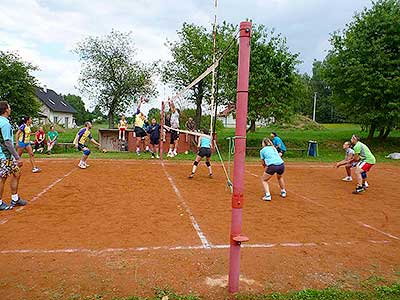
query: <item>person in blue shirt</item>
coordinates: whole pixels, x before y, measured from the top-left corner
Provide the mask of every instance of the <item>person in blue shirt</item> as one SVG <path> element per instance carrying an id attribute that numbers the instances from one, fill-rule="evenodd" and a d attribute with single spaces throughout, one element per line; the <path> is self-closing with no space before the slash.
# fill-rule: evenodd
<path id="1" fill-rule="evenodd" d="M 272 142 L 274 146 L 277 150 L 280 156 L 282 157 L 286 151 L 286 147 L 284 143 L 280 137 L 274 132 L 271 133 Z"/>
<path id="2" fill-rule="evenodd" d="M 159 151 L 160 133 L 160 126 L 157 122 L 155 118 L 153 118 L 151 122 L 151 125 L 148 126 L 146 130 L 149 135 L 150 133 L 150 148 L 151 154 L 152 159 L 157 158 L 159 158 L 159 154 L 158 156 Z"/>
<path id="3" fill-rule="evenodd" d="M 27 202 L 19 197 L 18 192 L 18 187 L 21 175 L 20 168 L 23 164 L 20 156 L 13 146 L 13 134 L 11 125 L 8 119 L 11 113 L 11 108 L 7 101 L 0 101 L 0 211 L 9 210 L 16 206 L 25 206 Z M 11 202 L 8 206 L 2 199 L 5 184 L 8 177 L 11 177 L 10 187 L 11 191 Z"/>
<path id="4" fill-rule="evenodd" d="M 198 148 L 199 148 L 196 159 L 194 161 L 191 174 L 189 176 L 190 179 L 193 178 L 199 163 L 205 156 L 206 158 L 206 165 L 208 169 L 209 173 L 209 177 L 212 178 L 212 170 L 210 161 L 211 155 L 211 137 L 207 135 L 209 135 L 209 130 L 207 129 L 203 129 L 203 133 L 208 136 L 200 136 L 198 143 Z"/>
<path id="5" fill-rule="evenodd" d="M 267 201 L 271 201 L 272 199 L 270 191 L 268 182 L 273 176 L 276 172 L 279 185 L 281 189 L 281 194 L 280 192 L 281 197 L 285 198 L 287 194 L 286 191 L 283 176 L 285 169 L 284 162 L 279 154 L 272 141 L 268 138 L 264 138 L 262 142 L 263 147 L 260 152 L 260 157 L 262 161 L 262 164 L 265 169 L 262 178 L 262 183 L 264 188 L 265 196 L 261 199 Z"/>

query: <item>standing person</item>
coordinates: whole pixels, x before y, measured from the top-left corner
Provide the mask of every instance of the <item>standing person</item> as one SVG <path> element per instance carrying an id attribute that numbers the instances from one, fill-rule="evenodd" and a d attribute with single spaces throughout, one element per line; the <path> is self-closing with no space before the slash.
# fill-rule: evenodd
<path id="1" fill-rule="evenodd" d="M 33 173 L 37 173 L 41 171 L 41 169 L 36 166 L 34 158 L 34 154 L 31 145 L 30 141 L 31 129 L 32 121 L 31 117 L 27 116 L 21 118 L 21 120 L 19 124 L 19 128 L 16 135 L 17 145 L 17 151 L 19 156 L 22 156 L 24 149 L 28 152 Z"/>
<path id="2" fill-rule="evenodd" d="M 165 117 L 164 124 L 165 126 L 170 127 L 171 127 L 171 117 L 170 113 L 167 113 Z M 163 142 L 167 141 L 166 140 L 166 132 L 170 132 L 170 130 L 168 129 L 163 129 Z"/>
<path id="3" fill-rule="evenodd" d="M 58 132 L 56 131 L 54 126 L 52 125 L 50 128 L 50 130 L 47 135 L 47 146 L 48 148 L 46 153 L 50 155 L 52 150 L 55 145 L 57 141 L 58 136 Z"/>
<path id="4" fill-rule="evenodd" d="M 85 169 L 90 166 L 86 163 L 86 162 L 91 152 L 87 145 L 86 145 L 88 140 L 89 140 L 93 143 L 99 147 L 101 146 L 92 136 L 90 130 L 92 126 L 91 122 L 86 121 L 88 122 L 85 122 L 85 127 L 79 130 L 73 142 L 75 146 L 79 151 L 83 151 L 83 155 L 78 165 L 81 169 Z"/>
<path id="5" fill-rule="evenodd" d="M 282 157 L 286 151 L 286 147 L 284 143 L 280 137 L 274 132 L 272 132 L 271 135 L 273 144 L 277 150 L 280 156 Z"/>
<path id="6" fill-rule="evenodd" d="M 179 138 L 179 124 L 180 110 L 176 108 L 173 102 L 169 99 L 169 103 L 171 111 L 172 111 L 171 118 L 171 125 L 170 142 L 170 146 L 169 151 L 167 155 L 169 157 L 173 157 L 177 155 L 178 146 Z"/>
<path id="7" fill-rule="evenodd" d="M 213 174 L 212 175 L 212 170 L 210 161 L 211 153 L 211 137 L 201 136 L 199 139 L 198 146 L 199 150 L 197 154 L 197 156 L 193 164 L 192 171 L 190 175 L 189 176 L 190 179 L 193 178 L 196 171 L 199 163 L 202 159 L 202 158 L 206 157 L 206 165 L 208 169 L 209 173 L 209 177 L 211 178 Z M 206 135 L 210 135 L 208 129 L 203 129 L 203 133 Z"/>
<path id="8" fill-rule="evenodd" d="M 36 134 L 36 138 L 34 144 L 34 148 L 33 152 L 38 152 L 43 153 L 46 141 L 46 135 L 43 129 L 43 127 L 40 127 L 38 132 Z"/>
<path id="9" fill-rule="evenodd" d="M 353 192 L 353 194 L 358 194 L 364 192 L 368 187 L 366 180 L 367 176 L 367 172 L 369 172 L 371 168 L 375 165 L 376 161 L 374 156 L 368 147 L 364 144 L 360 142 L 359 136 L 353 135 L 350 142 L 354 145 L 353 149 L 355 153 L 354 156 L 353 161 L 357 163 L 355 167 L 355 172 L 357 179 L 357 184 L 356 188 Z"/>
<path id="10" fill-rule="evenodd" d="M 151 156 L 153 159 L 156 158 L 158 159 L 159 157 L 159 152 L 160 132 L 160 126 L 157 122 L 155 118 L 153 118 L 150 125 L 147 128 L 147 133 L 151 134 L 150 135 L 150 146 Z"/>
<path id="11" fill-rule="evenodd" d="M 268 182 L 276 172 L 278 181 L 281 191 L 280 193 L 281 197 L 285 198 L 287 194 L 286 191 L 283 176 L 285 169 L 284 162 L 281 157 L 271 140 L 265 137 L 262 143 L 263 148 L 260 152 L 260 157 L 262 161 L 262 164 L 265 169 L 262 178 L 262 183 L 264 188 L 265 196 L 261 199 L 267 201 L 271 201 L 272 199 L 270 191 Z"/>
<path id="12" fill-rule="evenodd" d="M 193 119 L 194 118 L 189 117 L 187 122 L 185 124 L 187 130 L 192 132 L 196 131 L 196 125 Z M 196 145 L 198 141 L 197 136 L 193 135 L 186 134 L 186 141 L 187 143 L 188 141 L 189 145 L 193 143 L 195 145 Z"/>
<path id="13" fill-rule="evenodd" d="M 22 199 L 18 194 L 19 179 L 20 181 L 21 173 L 20 168 L 23 164 L 20 158 L 20 156 L 15 149 L 13 143 L 13 136 L 11 124 L 8 119 L 11 113 L 11 109 L 7 101 L 0 101 L 0 178 L 0 210 L 9 210 L 16 206 L 25 206 L 28 202 Z M 3 197 L 4 186 L 7 180 L 11 175 L 10 185 L 11 191 L 11 201 L 10 205 L 3 201 Z"/>
<path id="14" fill-rule="evenodd" d="M 122 115 L 121 119 L 118 123 L 119 135 L 119 140 L 125 141 L 125 135 L 127 127 L 127 125 L 128 125 L 124 115 Z"/>
<path id="15" fill-rule="evenodd" d="M 144 144 L 146 135 L 146 131 L 144 129 L 145 118 L 143 114 L 140 110 L 141 105 L 143 101 L 143 98 L 141 97 L 138 104 L 137 110 L 135 116 L 134 126 L 134 130 L 136 138 L 136 152 L 139 157 L 141 153 L 140 144 L 142 143 L 144 149 Z"/>

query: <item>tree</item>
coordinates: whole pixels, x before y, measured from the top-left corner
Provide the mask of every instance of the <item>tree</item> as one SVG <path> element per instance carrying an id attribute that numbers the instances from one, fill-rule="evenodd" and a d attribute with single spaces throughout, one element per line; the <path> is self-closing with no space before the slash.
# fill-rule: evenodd
<path id="1" fill-rule="evenodd" d="M 75 51 L 80 57 L 82 68 L 79 81 L 82 93 L 88 94 L 108 117 L 110 129 L 114 127 L 114 115 L 123 113 L 127 108 L 135 103 L 142 95 L 148 97 L 152 96 L 156 94 L 155 88 L 152 79 L 153 65 L 147 65 L 134 60 L 136 52 L 133 43 L 131 33 L 123 33 L 113 30 L 109 34 L 102 37 L 89 37 L 79 43 Z"/>
<path id="2" fill-rule="evenodd" d="M 77 125 L 82 125 L 87 121 L 91 121 L 92 119 L 92 115 L 86 110 L 85 105 L 83 101 L 80 96 L 75 95 L 71 94 L 64 96 L 64 98 L 77 112 L 74 115 Z"/>
<path id="3" fill-rule="evenodd" d="M 343 32 L 335 32 L 331 38 L 332 49 L 324 61 L 324 76 L 333 91 L 335 99 L 344 109 L 351 120 L 361 124 L 369 129 L 368 140 L 372 139 L 376 130 L 380 130 L 380 137 L 383 139 L 387 137 L 392 129 L 400 123 L 400 71 L 399 67 L 400 63 L 400 2 L 396 0 L 380 0 L 373 3 L 372 9 L 366 9 L 355 15 L 352 22 L 348 24 Z"/>
<path id="4" fill-rule="evenodd" d="M 158 121 L 156 122 L 160 122 L 161 118 L 161 113 L 160 109 L 156 108 L 151 108 L 148 113 L 148 119 L 151 123 L 151 120 L 154 118 Z"/>
<path id="5" fill-rule="evenodd" d="M 12 109 L 12 115 L 14 119 L 18 119 L 24 115 L 36 116 L 40 109 L 40 104 L 35 94 L 35 87 L 37 83 L 36 79 L 30 74 L 33 71 L 37 70 L 37 68 L 31 64 L 23 61 L 17 54 L 0 51 L 0 100 L 4 100 L 8 101 Z"/>
<path id="6" fill-rule="evenodd" d="M 295 101 L 297 101 L 296 92 L 295 88 L 296 84 L 297 76 L 295 68 L 298 63 L 298 54 L 291 54 L 286 44 L 286 40 L 272 31 L 268 31 L 264 25 L 254 25 L 253 30 L 251 44 L 250 80 L 249 83 L 249 97 L 248 118 L 250 121 L 250 131 L 255 131 L 255 123 L 257 119 L 273 117 L 279 121 L 284 121 L 290 118 L 295 109 Z"/>
<path id="7" fill-rule="evenodd" d="M 175 91 L 179 91 L 183 88 L 188 85 L 205 71 L 213 62 L 213 32 L 201 26 L 185 23 L 178 32 L 178 41 L 173 42 L 167 41 L 166 46 L 170 49 L 172 57 L 172 61 L 165 63 L 162 68 L 162 81 L 171 84 Z M 237 70 L 237 50 L 230 49 L 231 51 L 226 52 L 219 66 L 218 85 L 224 97 L 220 97 L 222 103 L 232 102 L 235 97 L 234 91 L 236 87 L 236 81 L 231 78 L 236 78 Z M 204 100 L 209 103 L 211 94 L 211 74 L 201 81 L 189 92 L 184 96 L 196 106 L 196 112 L 194 119 L 197 128 L 200 128 L 201 119 Z M 221 55 L 221 52 L 227 48 L 234 38 L 233 34 L 237 27 L 224 22 L 222 25 L 217 27 L 217 31 L 216 40 L 218 49 L 217 56 Z M 234 43 L 232 47 L 237 49 L 236 43 Z"/>

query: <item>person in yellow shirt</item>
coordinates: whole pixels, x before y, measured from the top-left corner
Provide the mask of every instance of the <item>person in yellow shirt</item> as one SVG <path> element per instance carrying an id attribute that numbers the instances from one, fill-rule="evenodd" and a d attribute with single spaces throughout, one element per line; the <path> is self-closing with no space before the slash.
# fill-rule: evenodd
<path id="1" fill-rule="evenodd" d="M 128 124 L 126 120 L 124 114 L 121 118 L 121 119 L 118 124 L 119 134 L 119 140 L 121 140 L 125 141 L 125 134 Z"/>
<path id="2" fill-rule="evenodd" d="M 19 156 L 21 156 L 25 149 L 29 155 L 33 173 L 37 173 L 41 171 L 41 169 L 37 167 L 35 163 L 34 156 L 30 141 L 30 135 L 32 134 L 31 129 L 32 122 L 32 118 L 28 116 L 23 116 L 19 124 L 19 127 L 16 135 L 17 145 L 17 151 Z"/>
<path id="3" fill-rule="evenodd" d="M 91 152 L 89 148 L 87 146 L 87 142 L 90 141 L 94 144 L 98 146 L 100 149 L 101 145 L 92 137 L 92 135 L 90 131 L 92 127 L 92 126 L 91 122 L 85 122 L 85 127 L 84 127 L 78 131 L 75 138 L 73 143 L 78 150 L 83 152 L 83 155 L 78 165 L 78 167 L 82 169 L 85 169 L 90 166 L 87 164 L 87 160 Z"/>
<path id="4" fill-rule="evenodd" d="M 136 138 L 136 147 L 137 145 L 136 151 L 137 155 L 141 155 L 140 147 L 140 143 L 142 143 L 144 149 L 145 139 L 147 135 L 145 130 L 144 127 L 146 119 L 142 112 L 140 110 L 141 105 L 144 100 L 141 98 L 138 105 L 135 117 L 134 128 L 134 130 Z"/>

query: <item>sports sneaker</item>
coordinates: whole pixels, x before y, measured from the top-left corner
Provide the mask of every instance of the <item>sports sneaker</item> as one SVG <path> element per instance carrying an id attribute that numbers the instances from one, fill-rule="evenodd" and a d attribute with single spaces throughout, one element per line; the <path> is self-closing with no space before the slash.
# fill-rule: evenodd
<path id="1" fill-rule="evenodd" d="M 192 179 L 194 177 L 194 173 L 192 173 L 187 177 L 190 179 Z"/>
<path id="2" fill-rule="evenodd" d="M 343 180 L 341 181 L 350 182 L 352 181 L 352 177 L 351 176 L 347 176 L 341 179 Z"/>
<path id="3" fill-rule="evenodd" d="M 136 152 L 139 157 L 141 154 L 141 153 L 142 152 L 138 151 Z"/>
<path id="4" fill-rule="evenodd" d="M 209 174 L 209 178 L 213 178 L 213 174 L 211 174 L 213 173 Z"/>
<path id="5" fill-rule="evenodd" d="M 85 162 L 84 163 L 85 167 L 90 167 L 90 165 Z"/>
<path id="6" fill-rule="evenodd" d="M 363 185 L 364 189 L 367 189 L 369 186 L 368 182 L 366 180 Z"/>
<path id="7" fill-rule="evenodd" d="M 158 154 L 157 153 L 156 157 L 158 160 L 160 158 Z"/>
<path id="8" fill-rule="evenodd" d="M 282 190 L 281 192 L 281 196 L 282 198 L 286 198 L 287 194 L 285 190 Z"/>
<path id="9" fill-rule="evenodd" d="M 272 199 L 271 195 L 269 194 L 270 195 L 265 195 L 262 199 L 262 200 L 267 201 L 271 201 Z"/>
<path id="10" fill-rule="evenodd" d="M 0 211 L 5 210 L 10 210 L 14 207 L 8 205 L 8 204 L 3 201 L 0 205 Z"/>
<path id="11" fill-rule="evenodd" d="M 17 201 L 12 200 L 10 204 L 10 206 L 14 207 L 17 206 L 24 206 L 28 204 L 28 202 L 24 200 L 19 197 Z"/>
<path id="12" fill-rule="evenodd" d="M 41 169 L 37 167 L 35 167 L 32 169 L 32 173 L 37 173 L 41 171 Z"/>
<path id="13" fill-rule="evenodd" d="M 365 189 L 361 186 L 362 187 L 358 186 L 356 188 L 352 193 L 355 194 L 359 194 L 365 191 Z"/>
<path id="14" fill-rule="evenodd" d="M 86 165 L 81 163 L 80 164 L 79 162 L 78 167 L 82 169 L 86 169 Z"/>

